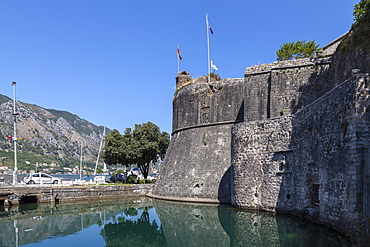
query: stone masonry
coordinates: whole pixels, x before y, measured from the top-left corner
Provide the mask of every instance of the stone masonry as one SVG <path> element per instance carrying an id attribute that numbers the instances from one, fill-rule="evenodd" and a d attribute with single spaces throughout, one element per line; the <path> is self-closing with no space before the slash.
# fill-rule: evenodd
<path id="1" fill-rule="evenodd" d="M 325 46 L 325 56 L 291 61 L 283 61 L 247 68 L 242 78 L 208 82 L 206 77 L 192 79 L 190 74 L 184 71 L 178 74 L 176 80 L 176 91 L 173 101 L 173 130 L 171 142 L 161 172 L 161 177 L 153 189 L 153 195 L 169 199 L 173 198 L 193 201 L 197 199 L 231 204 L 237 207 L 291 214 L 332 227 L 343 232 L 347 229 L 365 225 L 364 221 L 370 217 L 370 201 L 369 197 L 370 179 L 370 141 L 369 74 L 363 73 L 353 75 L 349 74 L 353 68 L 347 67 L 359 63 L 348 58 L 344 62 L 338 54 L 331 56 L 345 35 Z M 370 60 L 360 60 L 370 65 Z"/>
<path id="2" fill-rule="evenodd" d="M 233 126 L 232 135 L 232 159 L 233 169 L 232 204 L 242 208 L 267 210 L 293 214 L 344 231 L 360 218 L 368 217 L 369 203 L 364 193 L 368 191 L 368 180 L 364 176 L 364 172 L 369 170 L 369 161 L 366 157 L 370 146 L 369 121 L 369 90 L 370 75 L 357 75 L 338 86 L 302 110 L 293 115 L 260 121 L 240 123 Z"/>

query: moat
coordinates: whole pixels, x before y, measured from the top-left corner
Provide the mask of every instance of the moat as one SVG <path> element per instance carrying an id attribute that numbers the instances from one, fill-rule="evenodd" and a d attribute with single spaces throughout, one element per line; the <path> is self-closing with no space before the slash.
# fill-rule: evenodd
<path id="1" fill-rule="evenodd" d="M 350 246 L 349 242 L 341 235 L 327 228 L 312 224 L 293 217 L 268 213 L 244 211 L 233 208 L 229 205 L 177 203 L 153 199 L 146 197 L 130 197 L 132 198 L 71 203 L 51 203 L 25 204 L 18 206 L 6 207 L 0 206 L 0 246 L 143 246 Z"/>

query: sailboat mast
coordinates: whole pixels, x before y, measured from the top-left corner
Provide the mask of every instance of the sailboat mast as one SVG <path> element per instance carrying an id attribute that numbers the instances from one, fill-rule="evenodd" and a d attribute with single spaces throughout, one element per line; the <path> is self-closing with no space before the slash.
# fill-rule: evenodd
<path id="1" fill-rule="evenodd" d="M 94 171 L 94 177 L 96 174 L 96 172 L 100 156 L 100 153 L 102 149 L 103 140 L 105 135 L 105 125 L 104 128 L 103 133 L 100 144 L 97 158 L 96 163 L 96 165 Z"/>

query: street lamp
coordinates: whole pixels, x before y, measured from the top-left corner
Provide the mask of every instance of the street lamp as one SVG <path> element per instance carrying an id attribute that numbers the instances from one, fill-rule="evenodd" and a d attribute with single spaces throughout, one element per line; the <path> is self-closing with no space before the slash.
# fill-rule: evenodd
<path id="1" fill-rule="evenodd" d="M 17 142 L 16 125 L 17 117 L 19 114 L 20 113 L 16 113 L 16 82 L 12 82 L 13 90 L 13 107 L 14 125 L 14 132 L 13 136 L 14 146 L 14 164 L 13 181 L 13 185 L 16 185 L 17 183 L 17 169 L 18 171 L 17 164 Z"/>

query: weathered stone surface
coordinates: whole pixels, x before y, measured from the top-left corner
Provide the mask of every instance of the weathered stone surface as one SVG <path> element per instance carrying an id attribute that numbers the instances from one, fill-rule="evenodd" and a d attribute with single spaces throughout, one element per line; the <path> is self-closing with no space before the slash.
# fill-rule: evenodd
<path id="1" fill-rule="evenodd" d="M 232 195 L 232 204 L 241 207 L 291 213 L 344 231 L 360 218 L 364 217 L 363 212 L 369 212 L 369 200 L 363 200 L 364 196 L 368 189 L 364 189 L 364 184 L 368 184 L 369 179 L 363 176 L 364 170 L 368 170 L 368 163 L 366 153 L 370 144 L 369 123 L 370 90 L 368 89 L 369 75 L 358 75 L 343 83 L 304 109 L 291 116 L 261 121 L 241 123 L 234 125 L 232 135 L 232 159 L 234 171 Z"/>
<path id="2" fill-rule="evenodd" d="M 225 203 L 230 202 L 230 183 L 231 179 L 230 166 L 230 132 L 231 124 L 227 125 L 222 125 L 194 128 L 175 133 L 172 137 L 170 145 L 163 166 L 162 164 L 160 179 L 156 182 L 153 194 L 161 196 L 171 197 L 192 198 L 211 199 Z"/>
<path id="3" fill-rule="evenodd" d="M 243 106 L 243 101 L 245 96 L 243 79 L 227 79 L 220 81 L 209 83 L 195 79 L 193 83 L 186 85 L 176 92 L 173 102 L 173 132 L 181 129 L 204 124 L 224 122 L 235 122 L 238 118 L 238 114 Z"/>
<path id="4" fill-rule="evenodd" d="M 290 171 L 289 159 L 291 156 L 290 144 L 292 127 L 292 117 L 288 116 L 275 119 L 260 121 L 241 123 L 235 125 L 232 130 L 232 162 L 233 166 L 232 199 L 231 203 L 237 206 L 251 209 L 274 210 L 277 205 L 280 188 L 283 178 Z"/>
<path id="5" fill-rule="evenodd" d="M 135 196 L 142 196 L 150 192 L 155 184 L 134 184 L 132 185 L 115 185 L 83 186 L 67 186 L 59 187 L 61 186 L 41 187 L 34 186 L 16 187 L 0 187 L 0 194 L 13 195 L 14 199 L 17 203 L 27 199 L 27 197 L 33 197 L 38 202 L 56 202 L 54 201 L 63 202 L 71 201 L 92 200 L 110 198 L 117 198 Z"/>
<path id="6" fill-rule="evenodd" d="M 370 56 L 366 50 L 357 49 L 347 52 L 343 58 L 338 52 L 331 56 L 344 36 L 325 47 L 324 52 L 325 57 L 276 62 L 247 68 L 243 79 L 225 79 L 221 81 L 209 82 L 203 78 L 191 80 L 176 92 L 173 102 L 173 134 L 161 178 L 152 193 L 164 197 L 187 198 L 207 198 L 231 203 L 235 206 L 294 214 L 332 227 L 342 231 L 349 227 L 363 227 L 363 219 L 368 219 L 370 215 L 370 202 L 367 196 L 370 185 L 370 141 L 369 74 L 358 74 L 352 78 L 352 67 L 357 66 L 364 72 L 369 72 Z M 211 183 L 205 184 L 205 178 L 210 179 Z M 215 175 L 210 175 L 209 170 L 216 171 Z"/>

